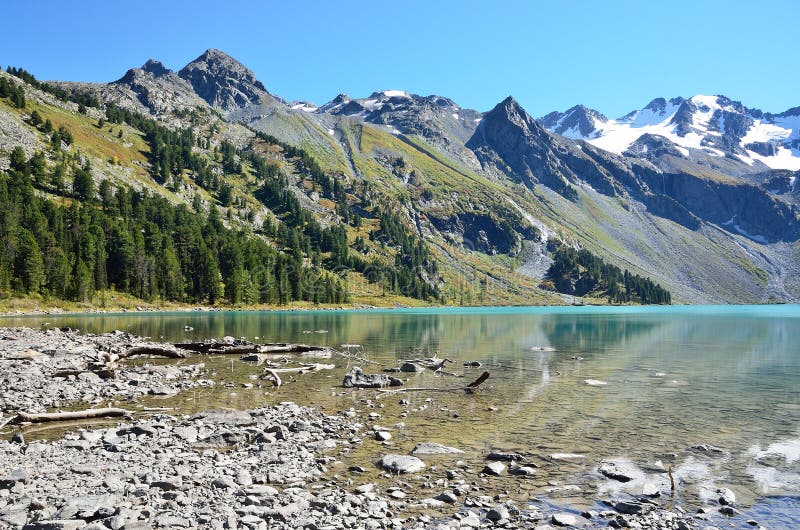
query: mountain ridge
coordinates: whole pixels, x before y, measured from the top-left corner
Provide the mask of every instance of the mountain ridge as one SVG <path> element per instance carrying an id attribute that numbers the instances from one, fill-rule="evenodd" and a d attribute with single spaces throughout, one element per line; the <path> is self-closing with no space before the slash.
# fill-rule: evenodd
<path id="1" fill-rule="evenodd" d="M 374 91 L 368 98 L 353 99 L 343 93 L 320 107 L 275 96 L 242 64 L 218 50 L 209 50 L 176 73 L 154 59 L 109 84 L 57 83 L 72 94 L 92 94 L 105 103 L 145 113 L 174 129 L 191 127 L 210 145 L 212 157 L 224 140 L 247 153 L 260 145 L 256 131 L 304 151 L 303 172 L 316 165 L 314 181 L 290 178 L 289 186 L 302 207 L 326 226 L 336 226 L 355 214 L 375 215 L 368 204 L 389 204 L 407 229 L 429 245 L 443 275 L 436 289 L 452 290 L 466 279 L 474 285 L 485 279 L 518 291 L 521 297 L 541 297 L 555 242 L 587 249 L 623 268 L 650 275 L 674 291 L 676 300 L 703 302 L 797 300 L 800 287 L 790 279 L 799 235 L 796 172 L 749 165 L 730 156 L 713 157 L 706 152 L 729 144 L 703 144 L 687 159 L 684 147 L 665 136 L 643 132 L 619 154 L 601 149 L 590 140 L 574 139 L 548 130 L 510 96 L 486 113 L 462 108 L 445 96 L 420 96 L 397 90 Z M 710 115 L 703 130 L 721 139 L 725 131 L 707 127 L 716 110 L 735 111 L 739 108 L 716 97 L 713 109 L 701 100 L 684 105 L 687 100 L 655 98 L 642 110 L 670 122 L 681 105 L 686 109 L 672 126 L 685 125 L 685 137 L 695 134 L 697 111 Z M 616 121 L 578 105 L 569 110 L 583 113 L 567 130 L 588 131 L 592 121 Z M 333 202 L 318 182 L 335 183 L 346 191 Z M 248 178 L 247 164 L 233 165 L 232 184 Z M 347 243 L 353 250 L 361 245 L 351 233 Z M 622 119 L 634 123 L 640 116 L 631 112 Z M 196 179 L 191 169 L 181 179 Z"/>

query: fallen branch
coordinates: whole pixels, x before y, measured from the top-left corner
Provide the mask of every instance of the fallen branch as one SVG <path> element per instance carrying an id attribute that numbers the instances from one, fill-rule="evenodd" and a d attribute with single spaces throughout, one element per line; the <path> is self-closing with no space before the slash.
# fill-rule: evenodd
<path id="1" fill-rule="evenodd" d="M 271 381 L 274 387 L 280 387 L 282 383 L 280 376 L 271 368 L 265 368 L 262 374 L 261 378 L 266 379 Z M 269 377 L 263 377 L 268 374 L 269 374 Z"/>
<path id="2" fill-rule="evenodd" d="M 476 388 L 488 379 L 490 375 L 488 371 L 484 371 L 477 379 L 466 386 L 460 387 L 410 387 L 395 389 L 378 389 L 378 391 L 384 395 L 405 392 L 419 391 L 440 392 L 449 392 L 464 391 L 469 393 L 473 392 Z"/>
<path id="3" fill-rule="evenodd" d="M 312 371 L 327 370 L 334 369 L 336 365 L 330 364 L 322 364 L 316 363 L 312 364 L 304 365 L 300 367 L 292 368 L 269 368 L 265 369 L 265 372 L 269 371 L 271 374 L 282 373 L 306 373 Z"/>
<path id="4" fill-rule="evenodd" d="M 129 348 L 126 352 L 119 354 L 119 358 L 129 358 L 135 356 L 144 355 L 157 356 L 176 359 L 185 358 L 187 357 L 186 352 L 177 349 L 153 345 L 147 345 L 143 346 L 136 346 Z"/>
<path id="5" fill-rule="evenodd" d="M 74 411 L 50 413 L 35 413 L 33 414 L 21 412 L 12 417 L 10 423 L 16 424 L 25 422 L 34 423 L 39 423 L 76 420 L 96 418 L 119 417 L 130 415 L 130 411 L 119 408 L 105 408 L 101 409 L 90 409 L 79 411 Z"/>

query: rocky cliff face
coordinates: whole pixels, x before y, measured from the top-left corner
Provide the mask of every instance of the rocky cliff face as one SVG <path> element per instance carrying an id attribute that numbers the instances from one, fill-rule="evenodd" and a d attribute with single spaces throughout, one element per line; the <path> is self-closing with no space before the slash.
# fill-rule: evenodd
<path id="1" fill-rule="evenodd" d="M 576 149 L 575 145 L 569 145 L 552 136 L 531 118 L 513 98 L 509 96 L 490 111 L 485 113 L 475 132 L 465 146 L 473 150 L 484 168 L 491 171 L 503 173 L 510 177 L 531 187 L 538 183 L 547 186 L 568 198 L 576 198 L 576 193 L 569 183 L 577 181 L 577 176 L 562 160 L 557 151 L 568 152 Z"/>
<path id="2" fill-rule="evenodd" d="M 151 114 L 159 115 L 170 111 L 202 106 L 203 102 L 194 91 L 193 87 L 171 70 L 167 69 L 162 63 L 151 58 L 140 68 L 129 69 L 123 77 L 109 85 L 110 89 L 116 91 L 121 98 L 127 97 L 136 99 Z M 131 105 L 122 105 L 126 107 Z"/>
<path id="3" fill-rule="evenodd" d="M 209 49 L 196 59 L 188 64 L 178 72 L 179 76 L 188 82 L 199 96 L 210 105 L 225 112 L 229 112 L 246 106 L 250 104 L 258 104 L 262 99 L 271 97 L 263 84 L 257 80 L 253 72 L 239 62 L 223 52 L 213 49 Z"/>

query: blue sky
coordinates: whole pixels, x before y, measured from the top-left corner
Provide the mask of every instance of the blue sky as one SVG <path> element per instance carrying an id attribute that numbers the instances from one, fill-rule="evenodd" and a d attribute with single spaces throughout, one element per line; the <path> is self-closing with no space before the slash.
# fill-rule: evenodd
<path id="1" fill-rule="evenodd" d="M 120 78 L 128 67 L 139 66 L 152 56 L 176 70 L 211 47 L 222 49 L 251 68 L 270 91 L 290 100 L 307 100 L 321 104 L 342 92 L 358 98 L 380 89 L 401 89 L 420 94 L 448 95 L 463 107 L 488 110 L 510 93 L 534 116 L 582 103 L 615 118 L 656 98 L 719 93 L 767 111 L 778 112 L 800 105 L 800 61 L 797 54 L 800 1 L 770 0 L 762 3 L 705 0 L 661 2 L 639 1 L 394 1 L 215 1 L 64 2 L 12 0 L 2 6 L 4 23 L 0 38 L 0 64 L 22 66 L 41 79 L 108 81 Z"/>

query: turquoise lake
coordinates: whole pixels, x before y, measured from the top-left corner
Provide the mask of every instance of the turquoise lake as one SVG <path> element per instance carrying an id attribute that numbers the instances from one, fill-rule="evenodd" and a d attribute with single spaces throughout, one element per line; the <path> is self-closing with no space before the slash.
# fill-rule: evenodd
<path id="1" fill-rule="evenodd" d="M 598 500 L 624 493 L 640 495 L 644 484 L 653 484 L 677 505 L 694 510 L 715 497 L 716 487 L 732 488 L 745 513 L 728 521 L 735 527 L 747 527 L 744 520 L 752 517 L 769 528 L 800 528 L 800 305 L 722 306 L 420 309 L 353 311 L 136 313 L 0 318 L 0 326 L 71 327 L 95 334 L 117 329 L 172 342 L 235 336 L 259 342 L 299 342 L 348 349 L 373 361 L 362 368 L 377 372 L 404 359 L 437 356 L 454 360 L 447 368 L 464 379 L 430 373 L 404 374 L 410 387 L 458 387 L 488 369 L 491 379 L 475 394 L 410 392 L 395 396 L 379 396 L 375 390 L 351 390 L 340 388 L 342 374 L 357 361 L 334 357 L 336 370 L 304 375 L 274 391 L 241 387 L 262 369 L 226 356 L 185 360 L 205 363 L 222 385 L 165 399 L 160 403 L 185 413 L 216 406 L 250 408 L 287 400 L 319 406 L 331 412 L 354 408 L 362 419 L 371 410 L 381 415 L 371 422 L 393 427 L 393 451 L 407 451 L 420 441 L 436 441 L 463 448 L 465 462 L 479 466 L 488 451 L 518 451 L 538 466 L 535 479 L 496 484 L 521 500 L 538 498 L 577 510 L 596 505 Z M 600 462 L 608 459 L 629 462 L 639 471 L 633 481 L 624 484 L 606 479 L 596 471 Z M 361 450 L 350 455 L 351 462 L 369 464 L 386 449 L 377 443 L 366 439 Z M 671 498 L 667 470 L 671 467 L 677 486 Z M 465 367 L 466 361 L 479 361 L 482 367 Z"/>

